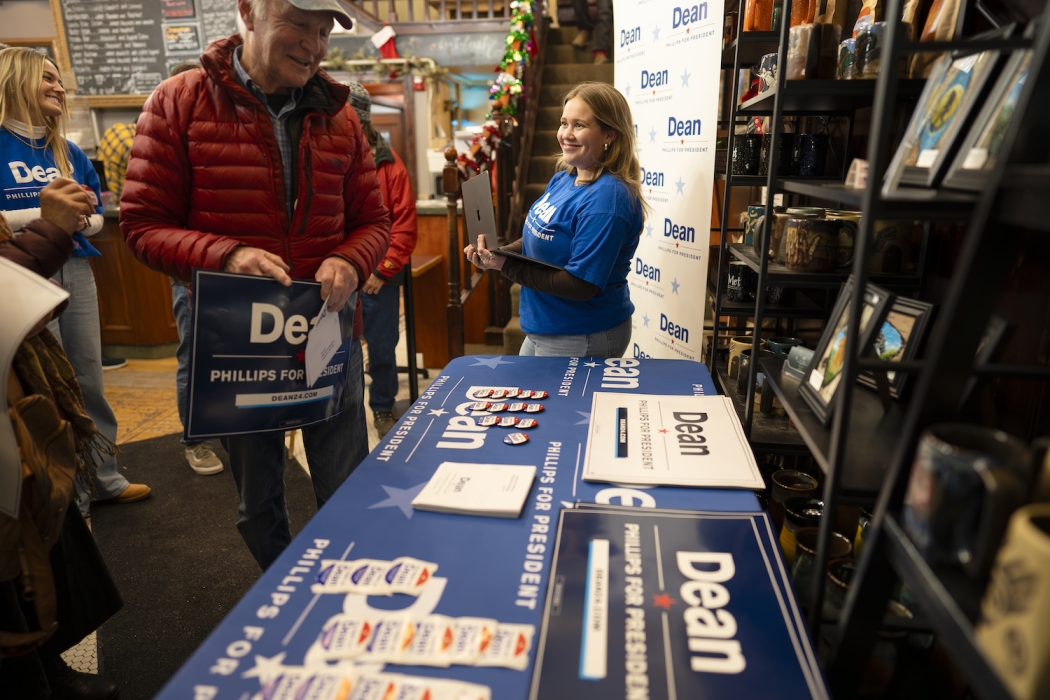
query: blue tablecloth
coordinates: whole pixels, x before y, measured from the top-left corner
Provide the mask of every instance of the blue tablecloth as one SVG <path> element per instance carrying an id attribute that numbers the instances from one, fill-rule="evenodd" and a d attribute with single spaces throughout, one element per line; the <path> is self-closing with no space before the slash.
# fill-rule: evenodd
<path id="1" fill-rule="evenodd" d="M 268 665 L 298 665 L 330 616 L 366 605 L 393 610 L 412 603 L 416 612 L 493 618 L 503 623 L 532 623 L 539 632 L 559 510 L 577 501 L 692 510 L 755 512 L 760 508 L 752 492 L 710 489 L 623 487 L 585 482 L 580 478 L 592 393 L 599 390 L 658 394 L 715 395 L 715 386 L 701 363 L 667 360 L 497 357 L 471 356 L 452 361 L 399 422 L 163 689 L 158 698 L 245 700 L 258 691 Z M 413 511 L 410 503 L 442 461 L 537 465 L 539 472 L 520 519 L 484 518 Z M 410 556 L 440 564 L 435 579 L 418 600 L 407 596 L 371 597 L 313 594 L 310 589 L 322 559 L 392 558 Z M 507 445 L 502 438 L 514 430 L 476 427 L 469 411 L 473 391 L 483 386 L 546 390 L 549 394 L 525 445 Z M 491 686 L 494 698 L 526 698 L 532 671 L 454 666 L 448 669 L 387 666 L 388 671 L 457 678 Z M 550 516 L 547 541 L 536 536 L 537 514 Z M 540 586 L 520 586 L 525 572 L 540 573 Z"/>

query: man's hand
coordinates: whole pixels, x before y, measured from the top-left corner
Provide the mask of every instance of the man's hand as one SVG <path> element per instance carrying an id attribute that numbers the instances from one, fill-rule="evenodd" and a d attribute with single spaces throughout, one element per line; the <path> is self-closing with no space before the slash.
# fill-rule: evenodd
<path id="1" fill-rule="evenodd" d="M 336 257 L 329 257 L 322 262 L 315 276 L 315 280 L 321 283 L 321 299 L 328 299 L 327 309 L 331 312 L 338 312 L 344 305 L 352 293 L 357 289 L 359 282 L 357 273 L 353 266 L 344 259 Z"/>
<path id="2" fill-rule="evenodd" d="M 229 272 L 272 277 L 286 287 L 293 283 L 288 273 L 290 269 L 286 263 L 279 257 L 261 249 L 248 246 L 243 246 L 235 249 L 226 259 L 223 270 Z"/>
<path id="3" fill-rule="evenodd" d="M 372 273 L 362 286 L 361 291 L 368 294 L 377 294 L 382 289 L 385 284 L 385 280 L 373 273 Z"/>
<path id="4" fill-rule="evenodd" d="M 40 191 L 39 198 L 42 218 L 58 226 L 70 235 L 77 230 L 82 216 L 90 216 L 94 211 L 88 196 L 77 182 L 59 176 Z"/>

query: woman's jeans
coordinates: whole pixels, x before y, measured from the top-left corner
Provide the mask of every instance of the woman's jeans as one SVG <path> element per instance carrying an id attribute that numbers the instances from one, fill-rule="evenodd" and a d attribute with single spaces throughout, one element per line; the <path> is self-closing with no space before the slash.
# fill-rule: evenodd
<path id="1" fill-rule="evenodd" d="M 623 323 L 611 329 L 594 333 L 575 335 L 552 335 L 528 334 L 518 354 L 524 356 L 604 357 L 622 357 L 629 345 L 632 333 L 632 320 L 629 316 Z"/>
<path id="2" fill-rule="evenodd" d="M 88 257 L 71 257 L 53 278 L 70 294 L 68 307 L 59 317 L 48 324 L 48 328 L 61 343 L 74 371 L 85 402 L 86 413 L 94 422 L 99 432 L 115 444 L 117 433 L 117 420 L 104 394 L 101 358 L 100 325 L 96 284 Z M 118 470 L 116 457 L 108 456 L 98 467 L 94 485 L 98 499 L 108 499 L 118 496 L 129 486 L 129 482 Z M 86 487 L 78 478 L 76 485 L 80 510 L 85 515 L 90 506 Z"/>

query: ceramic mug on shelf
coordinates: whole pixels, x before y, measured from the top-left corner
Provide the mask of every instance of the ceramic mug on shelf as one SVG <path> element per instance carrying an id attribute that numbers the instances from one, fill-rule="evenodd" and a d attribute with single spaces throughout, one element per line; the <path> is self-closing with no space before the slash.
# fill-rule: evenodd
<path id="1" fill-rule="evenodd" d="M 825 170 L 829 144 L 829 134 L 800 134 L 796 137 L 797 151 L 795 162 L 795 173 L 801 177 L 821 177 L 825 174 Z"/>
<path id="2" fill-rule="evenodd" d="M 855 222 L 844 220 L 814 219 L 802 219 L 790 218 L 788 222 L 786 235 L 787 249 L 785 262 L 788 269 L 809 272 L 830 272 L 849 265 L 852 259 L 852 245 L 845 249 L 841 242 L 847 239 L 852 242 L 858 227 Z"/>
<path id="3" fill-rule="evenodd" d="M 764 219 L 765 209 L 765 205 L 748 205 L 744 229 L 744 244 L 754 245 L 754 241 L 761 236 L 761 228 Z"/>
<path id="4" fill-rule="evenodd" d="M 766 286 L 765 291 L 765 302 L 767 306 L 791 306 L 795 302 L 797 290 L 792 287 Z"/>
<path id="5" fill-rule="evenodd" d="M 767 346 L 778 358 L 785 359 L 790 351 L 792 347 L 805 344 L 802 339 L 795 337 L 772 337 L 767 340 Z"/>
<path id="6" fill-rule="evenodd" d="M 771 232 L 769 251 L 769 260 L 784 265 L 786 258 L 786 234 L 788 221 L 792 218 L 821 218 L 825 212 L 824 208 L 810 207 L 793 207 L 774 211 L 774 226 Z"/>
<path id="7" fill-rule="evenodd" d="M 749 301 L 752 291 L 754 273 L 746 263 L 741 261 L 733 261 L 728 264 L 726 292 L 726 297 L 729 301 L 737 303 L 745 303 Z"/>
<path id="8" fill-rule="evenodd" d="M 762 138 L 762 134 L 738 134 L 733 137 L 732 167 L 734 175 L 757 175 L 759 171 Z"/>
<path id="9" fill-rule="evenodd" d="M 770 515 L 777 532 L 781 528 L 784 518 L 783 504 L 792 497 L 816 495 L 818 487 L 818 483 L 816 479 L 808 474 L 795 470 L 781 470 L 774 473 L 772 477 L 772 482 L 770 506 Z"/>
<path id="10" fill-rule="evenodd" d="M 785 562 L 789 568 L 793 565 L 797 547 L 794 533 L 805 527 L 819 527 L 824 506 L 823 501 L 816 498 L 796 497 L 787 499 L 784 503 L 784 522 L 780 532 L 779 541 Z"/>
<path id="11" fill-rule="evenodd" d="M 747 382 L 750 375 L 751 349 L 746 349 L 739 355 L 738 386 L 738 390 L 741 394 L 745 394 L 747 389 Z M 767 350 L 759 350 L 759 359 L 775 359 L 775 354 Z"/>
<path id="12" fill-rule="evenodd" d="M 1020 508 L 1011 518 L 1003 544 L 998 553 L 981 606 L 981 618 L 975 629 L 976 642 L 1013 696 L 1019 700 L 1031 700 L 1050 697 L 1050 629 L 1046 624 L 1050 616 L 1050 503 L 1037 503 Z"/>
<path id="13" fill-rule="evenodd" d="M 796 548 L 795 560 L 791 568 L 791 578 L 796 597 L 801 605 L 805 608 L 809 605 L 815 566 L 815 556 L 819 532 L 819 527 L 805 527 L 795 532 Z M 828 557 L 828 562 L 848 556 L 851 552 L 851 546 L 849 540 L 839 533 L 832 532 L 829 544 Z"/>
<path id="14" fill-rule="evenodd" d="M 922 433 L 913 464 L 903 510 L 903 524 L 918 550 L 931 565 L 961 565 L 970 575 L 980 578 L 988 572 L 1011 513 L 1026 500 L 1031 472 L 1028 450 L 1022 442 L 998 430 L 966 423 L 943 423 L 930 426 Z"/>
<path id="15" fill-rule="evenodd" d="M 729 353 L 727 361 L 727 369 L 729 377 L 734 378 L 738 377 L 739 363 L 739 355 L 743 350 L 752 348 L 753 336 L 737 336 L 730 339 L 729 344 Z M 759 348 L 763 348 L 765 344 L 765 340 L 759 339 Z"/>

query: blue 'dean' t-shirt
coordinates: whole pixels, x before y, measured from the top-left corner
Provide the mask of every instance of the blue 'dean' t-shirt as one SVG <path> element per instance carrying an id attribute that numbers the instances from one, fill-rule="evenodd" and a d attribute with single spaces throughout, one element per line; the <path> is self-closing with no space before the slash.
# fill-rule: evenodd
<path id="1" fill-rule="evenodd" d="M 633 314 L 634 306 L 630 300 L 627 277 L 643 223 L 641 204 L 631 198 L 627 185 L 607 172 L 592 184 L 576 186 L 574 177 L 563 170 L 552 178 L 545 193 L 530 209 L 523 228 L 523 254 L 564 267 L 571 274 L 599 287 L 600 291 L 589 301 L 576 301 L 522 287 L 520 301 L 521 328 L 527 333 L 546 335 L 581 335 L 608 330 L 617 326 Z"/>
<path id="2" fill-rule="evenodd" d="M 39 192 L 59 175 L 51 149 L 32 148 L 5 128 L 0 128 L 0 211 L 40 208 Z M 73 171 L 71 179 L 92 189 L 99 203 L 95 212 L 102 214 L 100 183 L 98 176 L 91 162 L 80 148 L 67 140 L 70 161 Z M 101 254 L 87 240 L 81 232 L 73 235 L 74 257 L 93 257 Z M 36 139 L 36 145 L 44 142 L 40 139 Z"/>

